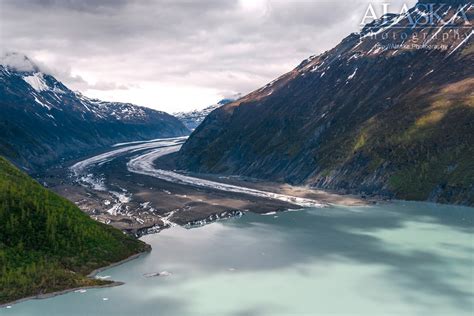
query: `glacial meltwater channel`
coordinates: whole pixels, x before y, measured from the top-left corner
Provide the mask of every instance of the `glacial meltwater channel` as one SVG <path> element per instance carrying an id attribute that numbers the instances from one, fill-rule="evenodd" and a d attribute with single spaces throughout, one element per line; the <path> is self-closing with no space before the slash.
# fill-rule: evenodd
<path id="1" fill-rule="evenodd" d="M 474 209 L 425 203 L 395 202 L 364 207 L 336 207 L 308 209 L 264 216 L 252 214 L 188 230 L 180 227 L 175 227 L 154 235 L 146 236 L 142 239 L 153 246 L 152 253 L 100 273 L 102 277 L 125 282 L 124 286 L 88 290 L 84 293 L 72 293 L 43 300 L 31 300 L 0 310 L 0 315 L 220 315 L 439 315 L 448 316 L 474 315 Z M 151 276 L 163 271 L 165 276 Z"/>

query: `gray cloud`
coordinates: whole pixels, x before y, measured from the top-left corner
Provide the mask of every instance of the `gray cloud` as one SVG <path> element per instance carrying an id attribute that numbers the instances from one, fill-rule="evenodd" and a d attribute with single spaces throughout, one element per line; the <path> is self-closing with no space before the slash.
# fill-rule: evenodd
<path id="1" fill-rule="evenodd" d="M 0 45 L 7 49 L 24 52 L 46 63 L 57 76 L 75 89 L 90 90 L 113 90 L 157 84 L 213 89 L 223 94 L 251 91 L 296 66 L 302 59 L 331 48 L 351 32 L 357 31 L 369 0 L 345 1 L 296 0 L 292 1 L 274 0 L 198 0 L 118 0 L 101 1 L 91 0 L 0 0 Z M 149 106 L 158 107 L 171 111 L 168 100 L 150 100 Z M 403 1 L 395 0 L 393 6 L 395 12 Z"/>
<path id="2" fill-rule="evenodd" d="M 102 11 L 119 7 L 124 6 L 127 2 L 127 0 L 3 0 L 3 4 L 13 4 L 18 8 L 22 7 L 26 9 L 34 9 L 38 8 L 42 9 L 47 8 L 51 9 L 64 8 L 71 10 L 83 11 L 92 12 Z"/>
<path id="3" fill-rule="evenodd" d="M 1 54 L 0 55 L 0 65 L 2 65 L 6 66 L 10 69 L 11 69 L 22 72 L 26 72 L 35 71 L 35 63 L 34 63 L 25 56 L 24 55 L 15 53 L 6 52 Z"/>
<path id="4" fill-rule="evenodd" d="M 74 86 L 76 89 L 83 90 L 91 89 L 96 90 L 126 90 L 133 86 L 131 85 L 119 84 L 114 82 L 106 81 L 98 81 L 94 83 L 89 83 L 79 75 L 73 75 L 70 68 L 66 66 L 64 67 L 59 67 L 51 68 L 46 64 L 26 56 L 20 53 L 7 51 L 7 52 L 0 52 L 0 65 L 4 65 L 13 70 L 23 72 L 35 72 L 39 71 L 56 76 L 69 84 Z"/>

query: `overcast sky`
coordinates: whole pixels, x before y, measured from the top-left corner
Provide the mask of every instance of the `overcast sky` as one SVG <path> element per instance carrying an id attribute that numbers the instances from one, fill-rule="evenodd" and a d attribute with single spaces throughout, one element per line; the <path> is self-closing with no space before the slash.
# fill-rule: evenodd
<path id="1" fill-rule="evenodd" d="M 237 93 L 248 93 L 290 70 L 306 58 L 331 48 L 349 34 L 360 30 L 360 23 L 370 2 L 379 11 L 382 1 L 352 0 L 276 0 L 65 0 L 0 0 L 0 43 L 2 51 L 21 52 L 44 65 L 49 71 L 72 89 L 81 91 L 88 96 L 113 101 L 129 102 L 170 112 L 202 108 Z M 412 6 L 416 1 L 392 0 L 390 4 L 390 12 L 399 12 L 404 2 Z"/>

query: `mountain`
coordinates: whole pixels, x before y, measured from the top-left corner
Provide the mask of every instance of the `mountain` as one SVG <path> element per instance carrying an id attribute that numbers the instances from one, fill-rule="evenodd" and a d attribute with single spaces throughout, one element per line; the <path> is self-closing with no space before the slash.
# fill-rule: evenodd
<path id="1" fill-rule="evenodd" d="M 4 159 L 0 156 L 0 304 L 29 296 L 49 293 L 77 287 L 104 285 L 110 282 L 88 278 L 87 275 L 96 269 L 127 258 L 135 254 L 149 250 L 149 246 L 124 234 L 115 228 L 92 220 L 72 203 L 46 189 Z"/>
<path id="2" fill-rule="evenodd" d="M 90 151 L 118 142 L 137 140 L 144 140 L 162 137 L 182 136 L 189 133 L 185 126 L 176 118 L 166 113 L 126 103 L 108 102 L 88 98 L 77 92 L 72 91 L 54 77 L 43 72 L 26 57 L 18 54 L 10 54 L 4 57 L 0 69 L 0 106 L 2 114 L 0 118 L 0 154 L 11 158 L 19 165 L 35 169 L 63 159 L 69 159 Z"/>
<path id="3" fill-rule="evenodd" d="M 176 117 L 191 131 L 195 130 L 204 120 L 207 116 L 210 113 L 216 109 L 224 105 L 235 101 L 235 99 L 231 99 L 227 98 L 220 101 L 216 104 L 207 107 L 201 110 L 195 110 L 188 112 L 179 112 L 174 114 L 175 118 Z"/>
<path id="4" fill-rule="evenodd" d="M 178 155 L 178 164 L 180 168 L 196 172 L 243 175 L 347 192 L 375 194 L 404 199 L 433 201 L 474 205 L 474 49 L 472 41 L 472 26 L 466 25 L 464 16 L 473 21 L 473 6 L 467 1 L 447 1 L 443 11 L 447 24 L 415 25 L 413 21 L 427 20 L 429 16 L 423 1 L 403 15 L 389 14 L 369 24 L 359 33 L 351 34 L 334 48 L 322 54 L 308 58 L 293 70 L 263 87 L 236 101 L 214 110 L 192 134 Z"/>

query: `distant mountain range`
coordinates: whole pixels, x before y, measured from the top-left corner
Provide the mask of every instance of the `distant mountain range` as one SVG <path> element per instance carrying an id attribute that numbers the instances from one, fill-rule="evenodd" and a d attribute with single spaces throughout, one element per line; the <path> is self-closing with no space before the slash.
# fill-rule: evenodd
<path id="1" fill-rule="evenodd" d="M 197 172 L 234 174 L 288 182 L 341 191 L 374 194 L 406 199 L 425 200 L 474 205 L 474 48 L 472 38 L 472 26 L 465 24 L 465 17 L 473 21 L 473 7 L 470 1 L 441 1 L 425 1 L 445 4 L 442 14 L 448 24 L 440 22 L 434 25 L 413 25 L 413 21 L 425 21 L 430 12 L 426 11 L 427 6 L 417 6 L 400 15 L 390 14 L 368 25 L 359 33 L 350 35 L 334 48 L 322 54 L 308 58 L 293 70 L 261 88 L 238 100 L 214 110 L 194 132 L 179 152 L 179 168 Z"/>
<path id="2" fill-rule="evenodd" d="M 201 110 L 195 110 L 187 112 L 180 112 L 172 114 L 179 119 L 188 129 L 192 131 L 196 129 L 204 120 L 207 116 L 209 114 L 216 109 L 224 105 L 232 102 L 236 100 L 236 99 L 227 98 L 220 101 L 216 104 L 207 107 Z"/>
<path id="3" fill-rule="evenodd" d="M 51 75 L 43 72 L 25 56 L 13 53 L 2 60 L 20 60 L 21 67 L 3 62 L 0 66 L 0 153 L 20 165 L 32 169 L 37 169 L 62 159 L 68 159 L 117 142 L 187 135 L 190 131 L 176 118 L 166 113 L 127 103 L 108 102 L 88 98 L 77 92 L 72 91 Z"/>

